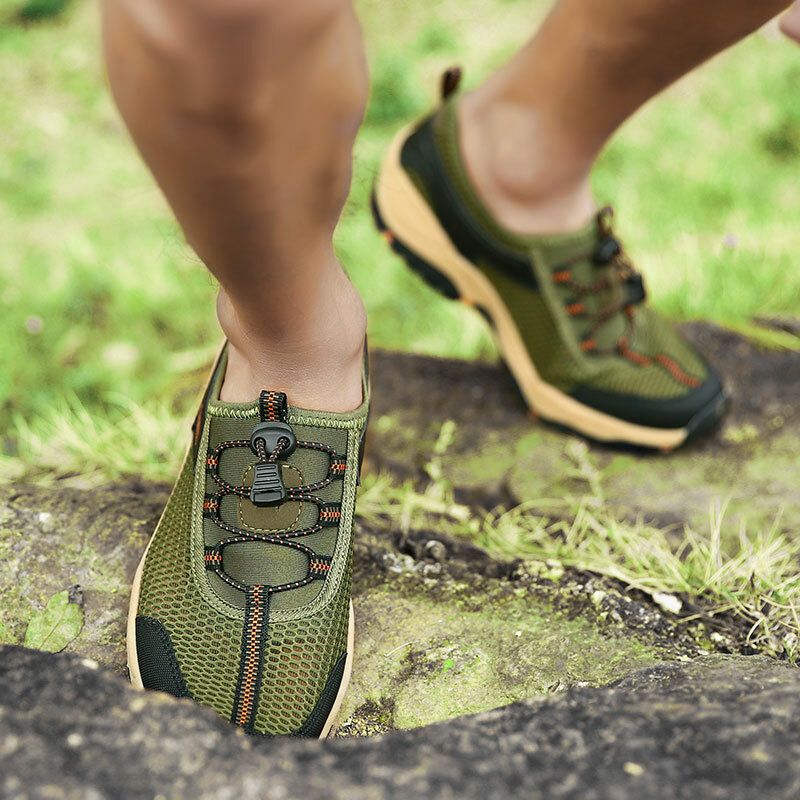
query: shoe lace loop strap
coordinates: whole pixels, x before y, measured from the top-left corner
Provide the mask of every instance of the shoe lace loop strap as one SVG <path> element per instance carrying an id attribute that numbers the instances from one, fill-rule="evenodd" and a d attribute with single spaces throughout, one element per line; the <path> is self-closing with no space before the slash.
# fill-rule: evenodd
<path id="1" fill-rule="evenodd" d="M 288 410 L 287 396 L 284 392 L 268 391 L 262 391 L 259 398 L 259 413 L 261 422 L 287 422 Z"/>
<path id="2" fill-rule="evenodd" d="M 318 532 L 327 527 L 338 527 L 343 513 L 339 503 L 326 502 L 312 492 L 328 487 L 334 480 L 342 480 L 346 472 L 346 456 L 338 454 L 334 449 L 320 442 L 297 441 L 295 446 L 325 453 L 329 459 L 328 473 L 324 478 L 312 484 L 286 489 L 282 502 L 312 503 L 318 507 L 317 521 L 305 528 L 273 530 L 266 534 L 247 529 L 225 522 L 222 518 L 222 501 L 225 496 L 233 495 L 243 499 L 249 498 L 251 487 L 230 484 L 220 477 L 220 465 L 222 453 L 229 448 L 251 448 L 251 440 L 242 439 L 222 442 L 209 452 L 206 459 L 207 472 L 220 488 L 215 494 L 206 495 L 203 502 L 203 515 L 216 526 L 232 535 L 211 546 L 205 548 L 204 557 L 205 566 L 234 588 L 245 593 L 250 588 L 226 573 L 223 567 L 223 550 L 230 545 L 248 542 L 258 542 L 291 548 L 304 553 L 308 559 L 308 570 L 305 578 L 275 586 L 263 586 L 264 591 L 273 594 L 297 588 L 328 575 L 330 560 L 318 554 L 311 548 L 300 543 L 296 539 Z M 268 396 L 281 394 L 264 392 L 261 397 L 265 416 L 281 416 L 282 402 Z M 280 438 L 274 450 L 261 449 L 259 464 L 274 464 L 283 451 L 284 444 Z M 326 562 L 328 568 L 319 567 Z"/>

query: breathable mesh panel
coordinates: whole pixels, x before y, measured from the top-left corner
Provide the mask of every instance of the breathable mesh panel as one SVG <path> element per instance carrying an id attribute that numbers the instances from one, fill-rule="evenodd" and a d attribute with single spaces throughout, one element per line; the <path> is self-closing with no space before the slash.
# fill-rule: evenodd
<path id="1" fill-rule="evenodd" d="M 351 565 L 352 555 L 348 554 L 345 575 L 333 600 L 324 610 L 312 617 L 289 623 L 270 623 L 264 667 L 264 675 L 258 711 L 256 717 L 256 726 L 259 731 L 274 734 L 291 734 L 301 727 L 311 713 L 324 688 L 331 670 L 347 648 Z"/>
<path id="2" fill-rule="evenodd" d="M 650 307 L 640 306 L 636 311 L 635 317 L 634 334 L 631 341 L 631 346 L 649 355 L 655 356 L 662 353 L 671 357 L 685 370 L 699 378 L 704 378 L 708 372 L 705 362 L 690 343 L 668 322 L 657 312 Z"/>
<path id="3" fill-rule="evenodd" d="M 569 299 L 565 290 L 556 288 L 554 292 L 558 301 L 548 306 L 544 293 L 525 287 L 497 267 L 481 263 L 480 268 L 488 276 L 506 304 L 517 325 L 538 372 L 549 383 L 567 391 L 579 384 L 588 384 L 600 389 L 651 398 L 672 398 L 683 394 L 689 389 L 655 361 L 649 366 L 642 366 L 620 356 L 584 355 L 568 347 L 556 321 L 556 315 L 561 315 L 576 342 L 580 339 L 581 327 L 568 318 L 564 309 Z M 630 347 L 651 358 L 663 353 L 678 363 L 683 370 L 699 378 L 704 378 L 707 372 L 700 357 L 666 320 L 647 307 L 639 307 L 636 312 L 633 337 L 629 343 Z M 549 278 L 546 271 L 541 270 L 540 282 Z"/>
<path id="4" fill-rule="evenodd" d="M 533 290 L 527 290 L 501 269 L 482 263 L 481 268 L 487 275 L 506 304 L 517 325 L 540 375 L 551 384 L 563 389 L 568 389 L 591 376 L 590 367 L 585 358 L 578 358 L 566 346 L 541 294 Z"/>
<path id="5" fill-rule="evenodd" d="M 336 591 L 318 611 L 308 617 L 275 622 L 274 613 L 290 614 L 311 602 L 327 583 L 320 580 L 298 589 L 272 596 L 264 657 L 263 681 L 254 726 L 260 733 L 285 734 L 297 732 L 313 710 L 338 659 L 346 652 L 352 552 L 352 508 L 354 500 L 355 462 L 354 445 L 359 433 L 321 425 L 294 425 L 299 439 L 324 443 L 348 459 L 347 492 L 343 494 L 345 482 L 337 477 L 330 486 L 314 492 L 325 502 L 342 502 L 343 529 L 328 528 L 301 540 L 323 555 L 332 555 L 339 536 L 343 538 L 327 581 L 335 581 Z M 191 522 L 202 515 L 199 501 L 193 508 L 193 487 L 195 463 L 205 464 L 205 448 L 184 466 L 149 551 L 142 582 L 139 613 L 161 620 L 171 637 L 179 664 L 191 695 L 228 718 L 231 714 L 240 666 L 243 619 L 229 618 L 207 605 L 194 583 L 191 556 Z M 247 439 L 256 421 L 249 419 L 208 418 L 212 447 L 224 439 Z M 305 483 L 324 478 L 327 472 L 328 454 L 298 450 L 289 459 L 302 472 Z M 229 460 L 224 479 L 238 484 L 255 457 L 244 449 L 245 459 Z M 242 594 L 230 587 L 220 592 L 220 580 L 213 572 L 201 573 L 226 600 L 230 593 Z M 238 521 L 238 501 L 234 498 L 225 501 L 225 520 Z M 214 532 L 209 519 L 202 521 L 207 544 L 228 535 Z M 255 579 L 259 564 L 252 563 L 242 570 Z M 291 610 L 280 612 L 284 597 L 290 600 Z M 262 556 L 280 557 L 271 545 Z M 254 545 L 240 546 L 240 553 Z M 288 559 L 284 568 L 293 572 Z"/>
<path id="6" fill-rule="evenodd" d="M 631 395 L 651 399 L 669 399 L 681 396 L 689 391 L 689 387 L 672 378 L 667 371 L 655 364 L 645 366 L 627 365 L 621 358 L 607 359 L 610 363 L 608 370 L 597 373 L 590 383 L 592 387 L 615 393 Z"/>
<path id="7" fill-rule="evenodd" d="M 170 636 L 183 677 L 191 694 L 197 701 L 211 706 L 226 717 L 231 713 L 239 663 L 242 629 L 241 622 L 222 617 L 204 602 L 192 580 L 190 561 L 190 522 L 192 513 L 200 514 L 200 510 L 191 508 L 194 461 L 190 458 L 184 466 L 149 550 L 142 579 L 138 613 L 161 621 Z"/>

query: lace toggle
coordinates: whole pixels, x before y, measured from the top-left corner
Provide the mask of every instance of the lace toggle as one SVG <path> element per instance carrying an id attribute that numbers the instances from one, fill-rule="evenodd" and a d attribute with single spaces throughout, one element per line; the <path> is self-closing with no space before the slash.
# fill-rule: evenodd
<path id="1" fill-rule="evenodd" d="M 251 450 L 261 459 L 254 465 L 253 480 L 250 493 L 250 501 L 258 507 L 278 505 L 286 499 L 286 490 L 282 476 L 282 466 L 277 462 L 279 458 L 288 456 L 296 448 L 297 442 L 294 432 L 288 424 L 280 421 L 260 422 L 254 429 L 250 441 Z"/>

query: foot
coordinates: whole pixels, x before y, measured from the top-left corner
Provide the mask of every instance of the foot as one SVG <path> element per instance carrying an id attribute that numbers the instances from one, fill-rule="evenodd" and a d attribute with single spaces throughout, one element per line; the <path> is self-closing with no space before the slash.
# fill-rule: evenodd
<path id="1" fill-rule="evenodd" d="M 288 405 L 282 392 L 262 392 L 258 402 L 235 404 L 218 399 L 228 357 L 225 350 L 216 366 L 194 427 L 194 439 L 175 487 L 135 577 L 128 624 L 128 662 L 133 685 L 193 699 L 212 708 L 250 734 L 326 736 L 348 683 L 353 649 L 353 625 L 350 598 L 352 527 L 355 491 L 366 424 L 368 397 L 366 370 L 362 374 L 363 402 L 351 413 L 308 412 Z"/>
<path id="2" fill-rule="evenodd" d="M 494 220 L 506 230 L 523 235 L 536 235 L 573 232 L 585 226 L 598 210 L 591 188 L 590 176 L 594 154 L 579 153 L 565 135 L 556 136 L 542 129 L 537 113 L 526 108 L 509 104 L 479 90 L 460 97 L 456 105 L 460 155 L 467 179 Z"/>
<path id="3" fill-rule="evenodd" d="M 226 402 L 249 402 L 255 400 L 264 386 L 286 393 L 297 407 L 336 412 L 349 412 L 362 403 L 361 377 L 366 326 L 366 314 L 360 297 L 338 263 L 334 263 L 318 282 L 319 298 L 305 297 L 302 312 L 282 327 L 267 314 L 253 326 L 242 319 L 223 290 L 219 294 L 217 309 L 220 324 L 229 343 L 226 373 L 219 398 Z"/>
<path id="4" fill-rule="evenodd" d="M 385 160 L 375 188 L 373 203 L 376 222 L 396 251 L 435 288 L 447 296 L 477 307 L 489 321 L 503 356 L 532 410 L 543 418 L 598 440 L 669 450 L 713 426 L 723 412 L 726 400 L 719 380 L 695 349 L 666 321 L 647 306 L 644 285 L 613 233 L 610 208 L 597 213 L 588 225 L 567 234 L 525 235 L 508 230 L 487 210 L 467 175 L 460 152 L 456 96 L 444 98 L 441 108 L 418 125 L 397 135 Z"/>

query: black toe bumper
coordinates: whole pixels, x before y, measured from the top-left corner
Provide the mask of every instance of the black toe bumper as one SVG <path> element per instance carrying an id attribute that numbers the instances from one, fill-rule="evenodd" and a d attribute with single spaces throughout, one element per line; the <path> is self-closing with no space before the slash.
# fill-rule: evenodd
<path id="1" fill-rule="evenodd" d="M 705 383 L 680 396 L 667 399 L 646 398 L 633 395 L 610 392 L 587 386 L 578 386 L 569 393 L 571 397 L 585 405 L 619 419 L 635 424 L 658 429 L 687 429 L 691 438 L 713 427 L 723 414 L 727 405 L 725 393 L 719 378 L 711 371 Z"/>

